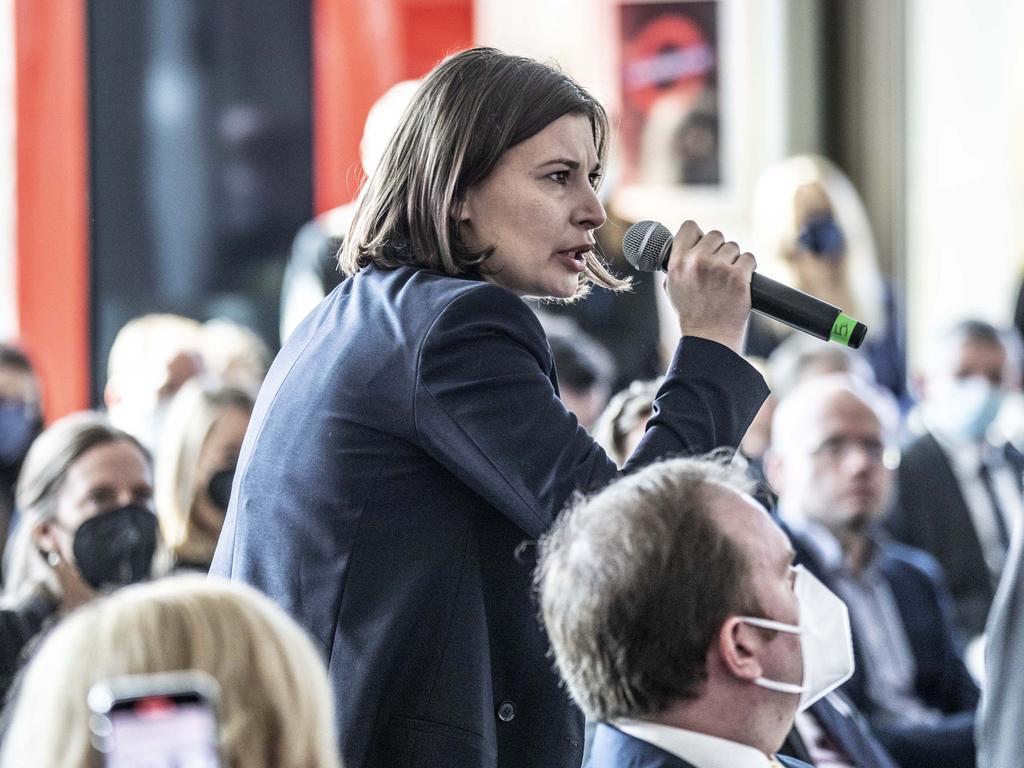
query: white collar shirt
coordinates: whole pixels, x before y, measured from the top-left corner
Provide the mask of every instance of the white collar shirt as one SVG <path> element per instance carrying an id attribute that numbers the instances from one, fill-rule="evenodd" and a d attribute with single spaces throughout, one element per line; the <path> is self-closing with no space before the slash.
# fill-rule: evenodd
<path id="1" fill-rule="evenodd" d="M 697 768 L 768 768 L 779 764 L 768 756 L 751 746 L 713 736 L 652 722 L 627 719 L 617 719 L 610 724 L 629 735 L 653 745 L 690 763 Z"/>

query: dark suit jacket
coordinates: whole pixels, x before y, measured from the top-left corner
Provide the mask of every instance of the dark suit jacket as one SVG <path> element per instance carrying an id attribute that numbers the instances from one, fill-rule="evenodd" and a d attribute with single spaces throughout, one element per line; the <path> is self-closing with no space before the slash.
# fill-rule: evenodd
<path id="1" fill-rule="evenodd" d="M 596 728 L 593 746 L 586 768 L 700 768 L 656 746 L 627 734 L 607 724 L 599 723 Z M 812 768 L 808 764 L 792 758 L 778 755 L 777 760 L 788 768 Z"/>
<path id="2" fill-rule="evenodd" d="M 616 466 L 560 403 L 549 347 L 533 312 L 513 293 L 489 283 L 409 267 L 386 271 L 369 268 L 342 284 L 293 332 L 271 368 L 258 399 L 241 453 L 231 502 L 211 573 L 250 583 L 272 597 L 308 630 L 325 654 L 335 694 L 340 741 L 346 767 L 463 768 L 579 766 L 582 749 L 583 718 L 559 684 L 531 596 L 533 541 L 546 531 L 574 491 L 599 489 L 616 475 Z M 680 343 L 646 435 L 626 469 L 672 454 L 737 444 L 767 393 L 762 378 L 738 356 L 716 343 L 690 337 Z"/>
<path id="3" fill-rule="evenodd" d="M 972 768 L 974 761 L 973 719 L 980 694 L 961 658 L 953 625 L 951 600 L 942 580 L 941 568 L 928 554 L 893 542 L 883 542 L 878 554 L 882 571 L 892 591 L 917 669 L 915 688 L 921 702 L 947 715 L 940 722 L 927 727 L 885 717 L 869 696 L 858 627 L 852 626 L 856 666 L 855 675 L 840 689 L 868 719 L 876 736 L 902 768 Z M 800 561 L 831 588 L 832 581 L 802 535 L 790 533 Z"/>
<path id="4" fill-rule="evenodd" d="M 898 768 L 897 764 L 874 735 L 864 718 L 854 705 L 836 691 L 814 703 L 809 709 L 809 713 L 823 732 L 849 759 L 858 768 Z M 809 750 L 795 727 L 789 734 L 780 751 L 812 764 Z"/>
<path id="5" fill-rule="evenodd" d="M 937 559 L 943 570 L 955 602 L 958 625 L 971 637 L 984 631 L 986 618 L 994 595 L 994 583 L 984 559 L 981 547 L 967 505 L 947 456 L 933 435 L 927 433 L 911 443 L 903 452 L 897 476 L 897 496 L 886 525 L 897 540 L 927 552 Z M 1007 461 L 1017 470 L 1018 480 L 1024 464 L 1019 454 L 1007 452 Z"/>

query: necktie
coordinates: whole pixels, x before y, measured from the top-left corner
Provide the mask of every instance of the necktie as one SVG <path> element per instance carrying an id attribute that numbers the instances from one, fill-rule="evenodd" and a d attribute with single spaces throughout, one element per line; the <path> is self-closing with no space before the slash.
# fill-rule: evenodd
<path id="1" fill-rule="evenodd" d="M 979 468 L 979 476 L 981 479 L 991 503 L 993 512 L 1001 542 L 1005 551 L 1009 545 L 1009 535 L 1002 507 L 997 496 L 992 477 L 990 468 L 986 462 L 982 461 Z"/>

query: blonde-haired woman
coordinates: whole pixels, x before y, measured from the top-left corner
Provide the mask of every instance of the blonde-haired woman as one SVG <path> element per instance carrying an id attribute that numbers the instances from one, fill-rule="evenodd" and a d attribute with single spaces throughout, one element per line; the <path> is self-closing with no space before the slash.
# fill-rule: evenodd
<path id="1" fill-rule="evenodd" d="M 196 670 L 210 675 L 219 685 L 220 750 L 226 768 L 338 768 L 331 703 L 324 664 L 304 632 L 269 600 L 251 588 L 192 575 L 176 577 L 128 588 L 79 610 L 48 637 L 27 670 L 0 758 L 1 768 L 100 768 L 103 757 L 91 746 L 87 694 L 93 684 L 114 676 Z"/>
<path id="2" fill-rule="evenodd" d="M 36 638 L 74 609 L 101 594 L 152 576 L 160 548 L 157 520 L 152 507 L 152 464 L 148 453 L 134 437 L 112 426 L 103 414 L 83 412 L 64 417 L 42 432 L 29 449 L 19 479 L 16 498 L 22 516 L 5 555 L 5 578 L 0 626 L 0 700 Z"/>
<path id="3" fill-rule="evenodd" d="M 182 386 L 172 402 L 159 447 L 156 471 L 156 502 L 161 531 L 176 570 L 207 571 L 218 540 L 229 500 L 235 467 L 253 407 L 253 398 L 243 390 L 193 378 Z"/>
<path id="4" fill-rule="evenodd" d="M 863 202 L 847 176 L 830 161 L 818 155 L 802 155 L 789 158 L 766 168 L 757 182 L 753 204 L 753 222 L 757 240 L 759 271 L 839 307 L 868 326 L 868 336 L 862 350 L 874 371 L 877 381 L 905 402 L 908 398 L 904 331 L 891 286 L 880 271 L 875 241 Z M 747 354 L 767 358 L 790 330 L 787 326 L 753 315 L 746 347 Z"/>

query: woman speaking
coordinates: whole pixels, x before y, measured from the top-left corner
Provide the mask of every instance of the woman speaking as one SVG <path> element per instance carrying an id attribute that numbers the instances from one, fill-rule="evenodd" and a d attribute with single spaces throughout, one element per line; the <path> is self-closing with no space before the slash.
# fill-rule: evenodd
<path id="1" fill-rule="evenodd" d="M 558 683 L 531 597 L 532 541 L 545 532 L 574 492 L 597 490 L 615 476 L 618 469 L 560 402 L 551 356 L 542 328 L 521 297 L 572 299 L 591 285 L 624 288 L 593 253 L 594 232 L 606 219 L 596 194 L 609 135 L 602 105 L 564 74 L 536 61 L 481 48 L 447 58 L 424 80 L 364 193 L 339 260 L 350 277 L 323 301 L 290 336 L 264 383 L 247 433 L 212 573 L 248 582 L 268 594 L 308 629 L 325 654 L 336 700 L 341 751 L 347 768 L 555 768 L 580 765 L 583 719 Z M 750 306 L 749 285 L 755 259 L 721 237 L 687 221 L 674 240 L 667 285 L 683 333 L 645 434 L 625 470 L 674 454 L 736 446 L 767 393 L 762 378 L 737 355 Z"/>

